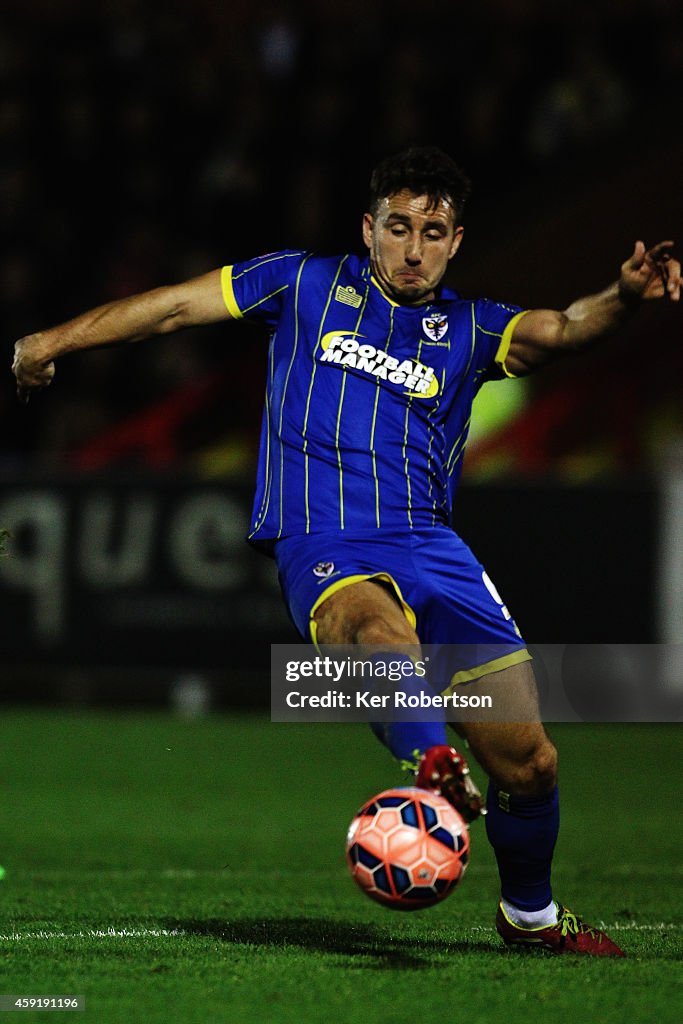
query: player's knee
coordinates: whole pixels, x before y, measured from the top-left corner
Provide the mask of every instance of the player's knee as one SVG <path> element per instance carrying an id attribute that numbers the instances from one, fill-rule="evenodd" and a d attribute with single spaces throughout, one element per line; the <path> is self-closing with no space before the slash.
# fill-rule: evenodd
<path id="1" fill-rule="evenodd" d="M 539 796 L 549 792 L 553 789 L 557 781 L 557 751 L 547 737 L 530 749 L 526 757 L 512 765 L 508 785 L 511 791 L 522 795 Z"/>

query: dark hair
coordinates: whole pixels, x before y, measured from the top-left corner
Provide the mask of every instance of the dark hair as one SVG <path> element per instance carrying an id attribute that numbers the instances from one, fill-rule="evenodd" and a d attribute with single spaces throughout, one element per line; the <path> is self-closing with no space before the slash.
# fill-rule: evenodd
<path id="1" fill-rule="evenodd" d="M 369 210 L 374 216 L 380 200 L 405 189 L 418 196 L 426 194 L 434 208 L 444 199 L 454 207 L 456 226 L 460 222 L 466 201 L 471 191 L 470 180 L 456 163 L 438 147 L 425 147 L 412 147 L 397 154 L 384 159 L 373 170 L 370 182 Z"/>

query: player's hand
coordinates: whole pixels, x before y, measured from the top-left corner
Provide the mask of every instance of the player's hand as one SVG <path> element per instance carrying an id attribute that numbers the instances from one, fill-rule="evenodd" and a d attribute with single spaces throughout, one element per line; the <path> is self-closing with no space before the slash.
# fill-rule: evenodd
<path id="1" fill-rule="evenodd" d="M 681 286 L 681 266 L 679 261 L 673 258 L 671 253 L 674 243 L 670 241 L 664 241 L 647 250 L 643 241 L 636 241 L 632 256 L 622 264 L 619 286 L 620 293 L 624 301 L 644 301 L 666 297 L 673 301 L 679 301 Z"/>
<path id="2" fill-rule="evenodd" d="M 43 389 L 49 385 L 54 377 L 55 369 L 54 362 L 48 358 L 42 358 L 37 349 L 35 336 L 21 339 L 15 343 L 12 371 L 17 381 L 17 397 L 24 402 L 28 402 L 30 395 L 35 391 Z"/>

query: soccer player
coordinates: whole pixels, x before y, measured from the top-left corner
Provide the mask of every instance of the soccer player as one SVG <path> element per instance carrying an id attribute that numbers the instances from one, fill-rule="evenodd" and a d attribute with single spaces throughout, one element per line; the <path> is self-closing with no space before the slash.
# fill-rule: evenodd
<path id="1" fill-rule="evenodd" d="M 301 251 L 280 251 L 219 269 L 193 280 L 104 305 L 65 324 L 21 339 L 16 345 L 14 367 L 21 399 L 51 382 L 56 358 L 80 349 L 132 341 L 221 320 L 255 318 L 269 325 L 271 336 L 262 436 L 250 541 L 275 556 L 287 605 L 301 635 L 319 644 L 370 644 L 380 661 L 431 643 L 462 652 L 460 663 L 450 665 L 445 693 L 457 686 L 483 687 L 506 706 L 506 721 L 460 721 L 458 730 L 489 777 L 486 829 L 497 858 L 502 892 L 495 923 L 505 942 L 594 955 L 624 955 L 602 931 L 590 927 L 553 899 L 549 874 L 559 823 L 555 749 L 540 721 L 534 677 L 525 643 L 485 571 L 449 524 L 474 397 L 484 381 L 529 374 L 555 358 L 591 346 L 619 328 L 646 300 L 680 299 L 680 267 L 667 240 L 649 249 L 639 240 L 616 281 L 600 293 L 576 300 L 565 311 L 522 309 L 484 299 L 466 300 L 440 283 L 463 238 L 462 215 L 470 184 L 456 164 L 438 149 L 420 147 L 385 160 L 374 171 L 362 231 L 367 254 L 324 257 Z M 471 821 L 483 807 L 463 758 L 448 743 L 443 722 L 377 722 L 372 728 L 399 761 L 414 765 L 419 785 L 440 790 Z"/>

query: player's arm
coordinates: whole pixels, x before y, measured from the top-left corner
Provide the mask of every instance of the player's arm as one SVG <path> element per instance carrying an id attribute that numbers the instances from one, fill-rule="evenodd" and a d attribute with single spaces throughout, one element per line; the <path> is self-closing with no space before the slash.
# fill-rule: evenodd
<path id="1" fill-rule="evenodd" d="M 231 319 L 221 289 L 221 270 L 214 271 L 181 284 L 159 288 L 97 307 L 59 326 L 27 336 L 16 342 L 13 366 L 19 397 L 26 402 L 33 391 L 46 387 L 55 375 L 54 360 L 67 353 L 109 345 L 133 342 L 183 329 Z"/>
<path id="2" fill-rule="evenodd" d="M 671 255 L 673 241 L 662 242 L 647 251 L 643 242 L 637 241 L 633 253 L 622 265 L 620 278 L 602 292 L 576 300 L 565 311 L 543 310 L 531 310 L 519 318 L 515 325 L 505 360 L 505 369 L 512 376 L 525 376 L 553 359 L 588 348 L 615 332 L 633 316 L 643 302 L 663 298 L 679 301 L 681 286 L 681 266 Z"/>

